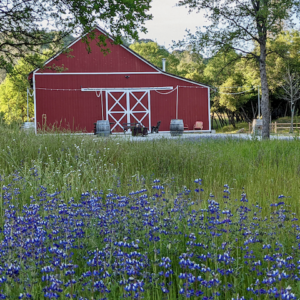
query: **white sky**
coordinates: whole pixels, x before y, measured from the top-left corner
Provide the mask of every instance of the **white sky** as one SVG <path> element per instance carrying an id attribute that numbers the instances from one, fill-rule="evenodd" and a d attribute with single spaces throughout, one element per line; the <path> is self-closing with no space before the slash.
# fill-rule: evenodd
<path id="1" fill-rule="evenodd" d="M 152 7 L 150 12 L 153 16 L 152 20 L 146 22 L 145 26 L 148 30 L 147 34 L 140 33 L 140 38 L 147 38 L 151 39 L 155 41 L 159 44 L 169 49 L 172 44 L 172 40 L 177 41 L 182 40 L 186 33 L 186 29 L 190 29 L 192 33 L 196 31 L 196 27 L 205 25 L 205 21 L 202 14 L 193 12 L 194 13 L 189 14 L 187 8 L 183 7 L 176 7 L 177 0 L 152 0 Z"/>

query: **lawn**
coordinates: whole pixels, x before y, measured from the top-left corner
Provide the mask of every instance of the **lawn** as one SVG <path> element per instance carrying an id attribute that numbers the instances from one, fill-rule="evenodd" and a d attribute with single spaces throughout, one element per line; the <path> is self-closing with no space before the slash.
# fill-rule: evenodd
<path id="1" fill-rule="evenodd" d="M 299 243 L 299 186 L 300 170 L 299 141 L 250 141 L 230 139 L 189 141 L 183 140 L 169 140 L 134 142 L 90 136 L 49 134 L 41 135 L 25 134 L 16 128 L 2 125 L 0 129 L 1 142 L 0 147 L 1 202 L 0 211 L 1 244 L 0 297 L 10 299 L 142 299 L 298 299 L 300 295 L 298 272 L 300 266 Z"/>

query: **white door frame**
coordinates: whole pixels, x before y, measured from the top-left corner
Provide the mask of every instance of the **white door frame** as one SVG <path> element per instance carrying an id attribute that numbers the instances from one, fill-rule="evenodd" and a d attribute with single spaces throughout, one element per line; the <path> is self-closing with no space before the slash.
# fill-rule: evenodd
<path id="1" fill-rule="evenodd" d="M 137 90 L 133 89 L 132 90 L 126 89 L 118 90 L 114 89 L 112 90 L 106 90 L 106 118 L 108 121 L 109 116 L 117 123 L 110 129 L 112 130 L 119 126 L 123 129 L 123 126 L 120 124 L 120 120 L 127 116 L 127 123 L 131 123 L 129 118 L 133 117 L 138 123 L 142 123 L 142 122 L 148 115 L 149 119 L 149 124 L 142 124 L 150 130 L 151 130 L 151 104 L 150 89 L 141 90 Z M 108 105 L 108 96 L 110 96 L 115 102 L 109 109 Z M 126 95 L 126 107 L 120 104 L 120 100 Z M 148 108 L 141 102 L 148 95 Z M 135 108 L 139 104 L 146 110 L 134 111 Z M 121 106 L 122 111 L 115 111 L 111 110 L 117 105 Z M 143 117 L 139 120 L 135 115 L 135 113 L 144 113 Z M 122 93 L 118 99 L 111 94 L 115 92 Z M 133 97 L 137 102 L 131 107 L 130 105 L 130 101 Z M 141 92 L 144 94 L 140 98 L 136 97 L 135 92 Z M 120 113 L 121 117 L 117 119 L 112 115 Z"/>

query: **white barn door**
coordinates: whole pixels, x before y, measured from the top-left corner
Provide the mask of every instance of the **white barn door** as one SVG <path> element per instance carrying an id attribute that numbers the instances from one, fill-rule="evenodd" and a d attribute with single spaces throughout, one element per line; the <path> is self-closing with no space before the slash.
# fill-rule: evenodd
<path id="1" fill-rule="evenodd" d="M 115 90 L 113 91 L 106 91 L 106 118 L 109 122 L 114 123 L 110 126 L 112 131 L 121 132 L 123 131 L 123 123 L 139 123 L 151 130 L 150 90 L 143 90 L 145 91 L 137 90 Z"/>

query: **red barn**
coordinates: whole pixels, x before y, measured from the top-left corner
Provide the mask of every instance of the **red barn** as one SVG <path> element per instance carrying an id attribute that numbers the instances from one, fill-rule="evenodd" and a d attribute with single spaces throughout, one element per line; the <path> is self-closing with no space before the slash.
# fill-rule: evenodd
<path id="1" fill-rule="evenodd" d="M 205 85 L 167 73 L 158 68 L 127 47 L 108 43 L 111 53 L 104 55 L 93 39 L 90 44 L 91 53 L 87 52 L 85 43 L 83 43 L 80 37 L 68 46 L 71 50 L 68 55 L 64 50 L 45 62 L 44 68 L 33 71 L 28 77 L 33 80 L 36 130 L 46 125 L 76 131 L 93 132 L 93 124 L 98 120 L 108 120 L 113 123 L 112 128 L 113 132 L 122 131 L 122 124 L 138 122 L 149 128 L 161 120 L 160 131 L 169 131 L 171 119 L 181 119 L 192 131 L 195 121 L 203 121 L 203 130 L 207 131 L 211 130 L 210 119 L 210 87 Z M 95 33 L 107 35 L 102 29 L 97 28 Z M 63 71 L 57 72 L 58 67 L 64 67 Z"/>

